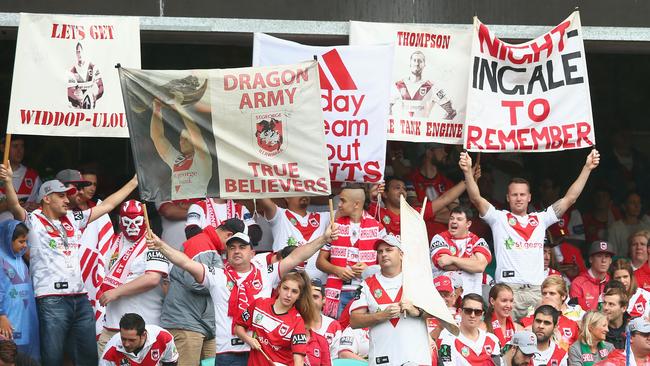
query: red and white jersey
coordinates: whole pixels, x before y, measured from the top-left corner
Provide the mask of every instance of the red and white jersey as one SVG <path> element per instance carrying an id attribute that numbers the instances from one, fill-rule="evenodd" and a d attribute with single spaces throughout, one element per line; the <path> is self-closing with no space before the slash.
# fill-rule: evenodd
<path id="1" fill-rule="evenodd" d="M 274 365 L 293 365 L 293 354 L 306 354 L 307 348 L 306 329 L 300 313 L 293 306 L 287 313 L 277 314 L 273 308 L 276 298 L 264 298 L 255 300 L 236 322 L 236 324 L 244 326 L 250 331 L 255 333 L 264 353 L 269 357 Z M 264 355 L 257 351 L 250 351 L 248 365 L 267 365 L 268 363 Z"/>
<path id="2" fill-rule="evenodd" d="M 154 366 L 169 362 L 176 362 L 179 356 L 173 337 L 169 332 L 155 325 L 146 324 L 147 338 L 143 347 L 136 355 L 125 350 L 121 340 L 121 336 L 119 332 L 112 337 L 106 345 L 102 356 L 99 362 L 99 366 L 122 366 L 126 365 L 135 366 Z"/>
<path id="3" fill-rule="evenodd" d="M 545 351 L 535 354 L 531 362 L 531 366 L 568 366 L 568 357 L 567 352 L 560 347 L 554 342 L 550 340 L 550 346 Z"/>
<path id="4" fill-rule="evenodd" d="M 571 345 L 579 339 L 579 326 L 577 322 L 564 315 L 560 315 L 558 319 L 558 323 L 555 330 L 555 336 L 558 341 L 558 346 L 567 352 Z M 520 323 L 527 329 L 531 329 L 534 319 L 534 315 L 531 315 L 524 318 L 520 319 Z"/>
<path id="5" fill-rule="evenodd" d="M 432 103 L 444 104 L 448 102 L 449 100 L 444 91 L 440 89 L 432 82 L 428 80 L 412 81 L 407 78 L 395 82 L 391 92 L 391 99 L 392 107 L 391 114 L 395 116 L 406 117 L 429 117 Z"/>
<path id="6" fill-rule="evenodd" d="M 492 356 L 499 356 L 501 348 L 498 339 L 494 334 L 488 333 L 481 329 L 477 329 L 479 334 L 477 340 L 471 340 L 462 333 L 457 336 L 455 336 L 445 329 L 440 336 L 440 344 L 438 353 L 439 361 L 445 366 L 493 366 Z"/>
<path id="7" fill-rule="evenodd" d="M 321 327 L 318 329 L 312 329 L 317 333 L 321 335 L 326 339 L 330 349 L 331 358 L 333 359 L 338 358 L 338 346 L 342 331 L 341 327 L 338 321 L 332 318 L 325 315 L 321 314 Z"/>
<path id="8" fill-rule="evenodd" d="M 407 362 L 412 362 L 418 365 L 431 365 L 431 356 L 426 323 L 424 319 L 406 316 L 406 318 L 401 317 L 382 322 L 370 327 L 369 365 L 401 365 Z M 386 277 L 379 273 L 369 277 L 363 281 L 359 298 L 352 303 L 351 312 L 365 308 L 370 313 L 382 311 L 392 304 L 398 303 L 401 299 L 403 278 L 402 273 L 392 278 Z"/>
<path id="9" fill-rule="evenodd" d="M 248 209 L 244 206 L 231 200 L 227 200 L 223 203 L 216 202 L 214 198 L 207 198 L 190 205 L 187 215 L 186 227 L 196 225 L 202 229 L 209 225 L 217 227 L 224 221 L 231 218 L 240 218 L 248 226 L 255 223 L 251 214 Z"/>
<path id="10" fill-rule="evenodd" d="M 492 231 L 496 257 L 496 266 L 495 277 L 497 283 L 541 285 L 544 279 L 543 246 L 546 228 L 558 221 L 552 207 L 548 207 L 546 211 L 533 213 L 522 216 L 517 216 L 506 210 L 497 210 L 491 205 L 482 219 L 488 223 Z"/>
<path id="11" fill-rule="evenodd" d="M 632 295 L 628 303 L 627 313 L 633 318 L 637 317 L 642 316 L 647 318 L 650 314 L 650 292 L 639 287 L 636 292 Z"/>
<path id="12" fill-rule="evenodd" d="M 240 339 L 233 334 L 233 319 L 228 316 L 228 303 L 231 291 L 234 287 L 244 281 L 251 272 L 239 273 L 240 278 L 237 284 L 230 281 L 227 276 L 224 268 L 217 268 L 204 265 L 204 281 L 200 284 L 208 288 L 214 305 L 216 320 L 216 330 L 215 334 L 216 344 L 216 353 L 235 352 L 246 352 L 250 351 L 250 347 Z M 251 264 L 258 267 L 261 273 L 260 284 L 260 291 L 253 297 L 258 298 L 267 298 L 271 296 L 272 289 L 278 286 L 280 280 L 279 271 L 279 262 L 266 267 L 260 267 L 256 262 L 251 262 Z"/>
<path id="13" fill-rule="evenodd" d="M 26 213 L 25 224 L 29 227 L 28 242 L 30 250 L 30 269 L 36 298 L 51 295 L 66 295 L 86 293 L 81 273 L 80 259 L 82 251 L 81 246 L 82 229 L 86 227 L 92 210 L 78 211 L 69 211 L 58 220 L 51 220 L 44 216 L 39 208 L 30 213 Z"/>
<path id="14" fill-rule="evenodd" d="M 159 325 L 164 295 L 160 285 L 145 292 L 133 295 L 123 296 L 107 305 L 106 310 L 105 323 L 104 327 L 111 330 L 119 330 L 119 322 L 122 316 L 127 313 L 139 313 L 144 319 L 146 324 Z M 133 252 L 131 259 L 129 260 L 128 271 L 125 282 L 121 286 L 133 281 L 148 272 L 158 272 L 165 278 L 169 273 L 169 261 L 159 251 L 155 250 L 151 251 L 145 246 L 141 252 Z M 117 261 L 111 261 L 109 271 L 119 263 L 119 259 L 132 247 L 137 244 L 131 241 L 120 234 L 115 236 L 116 245 L 117 247 L 116 254 Z"/>
<path id="15" fill-rule="evenodd" d="M 303 245 L 314 240 L 323 234 L 330 222 L 330 216 L 329 212 L 309 212 L 304 217 L 288 209 L 278 207 L 274 217 L 268 219 L 271 226 L 273 237 L 273 251 L 277 252 L 290 245 L 299 246 Z M 324 284 L 328 276 L 316 267 L 316 261 L 319 254 L 318 252 L 308 259 L 305 269 L 310 278 L 319 278 Z"/>
<path id="16" fill-rule="evenodd" d="M 208 153 L 195 153 L 191 155 L 185 155 L 170 146 L 167 154 L 163 159 L 172 171 L 171 184 L 171 196 L 172 200 L 190 197 L 205 197 L 207 190 L 208 184 L 212 176 L 212 159 Z"/>
<path id="17" fill-rule="evenodd" d="M 348 351 L 362 358 L 367 358 L 369 351 L 369 328 L 362 328 L 354 329 L 348 326 L 342 333 L 337 347 L 339 352 L 344 351 Z"/>
<path id="18" fill-rule="evenodd" d="M 489 264 L 492 260 L 492 256 L 487 243 L 483 238 L 481 238 L 470 232 L 468 236 L 461 238 L 453 238 L 448 230 L 436 235 L 432 238 L 430 246 L 432 262 L 433 276 L 434 278 L 445 273 L 445 271 L 437 266 L 437 257 L 443 254 L 452 255 L 461 258 L 469 258 L 478 253 L 484 256 Z M 482 295 L 482 289 L 483 273 L 472 273 L 460 270 L 456 272 L 462 277 L 463 291 L 462 296 L 472 293 Z"/>
<path id="19" fill-rule="evenodd" d="M 27 202 L 39 202 L 38 194 L 41 183 L 41 181 L 36 170 L 32 169 L 21 164 L 17 169 L 13 171 L 12 182 L 17 196 L 19 200 Z M 0 222 L 14 218 L 9 210 L 0 213 Z M 4 181 L 0 187 L 0 197 L 5 197 Z"/>

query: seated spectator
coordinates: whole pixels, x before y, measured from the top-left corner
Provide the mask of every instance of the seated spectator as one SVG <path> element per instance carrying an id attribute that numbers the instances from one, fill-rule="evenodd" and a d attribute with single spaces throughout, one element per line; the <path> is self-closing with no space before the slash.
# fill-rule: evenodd
<path id="1" fill-rule="evenodd" d="M 305 365 L 314 366 L 332 366 L 332 361 L 330 353 L 330 348 L 325 337 L 319 334 L 314 329 L 309 329 L 306 333 L 307 342 L 306 346 Z"/>
<path id="2" fill-rule="evenodd" d="M 628 299 L 626 293 L 620 289 L 613 288 L 606 291 L 603 297 L 602 311 L 606 316 L 608 320 L 608 330 L 606 338 L 606 341 L 612 343 L 616 349 L 624 349 L 626 336 L 625 337 L 626 328 L 630 318 L 629 314 L 625 311 L 628 305 Z"/>
<path id="3" fill-rule="evenodd" d="M 610 353 L 606 360 L 594 364 L 594 366 L 614 366 L 631 365 L 646 366 L 650 365 L 650 344 L 648 340 L 650 337 L 650 323 L 646 318 L 640 317 L 630 321 L 627 328 L 630 334 L 629 351 L 622 349 L 617 349 Z"/>
<path id="4" fill-rule="evenodd" d="M 532 330 L 537 337 L 537 352 L 534 356 L 531 365 L 538 366 L 568 366 L 568 359 L 566 351 L 554 342 L 553 337 L 557 327 L 560 314 L 556 309 L 549 305 L 541 305 L 534 312 L 533 317 Z"/>
<path id="5" fill-rule="evenodd" d="M 581 250 L 569 241 L 562 237 L 555 240 L 555 242 L 550 244 L 552 247 L 552 251 L 555 261 L 555 267 L 563 276 L 569 285 L 580 273 L 586 272 L 587 268 L 585 264 Z"/>
<path id="6" fill-rule="evenodd" d="M 16 220 L 10 219 L 0 223 L 0 335 L 13 340 L 21 353 L 28 355 L 36 360 L 40 359 L 39 341 L 39 327 L 34 290 L 29 269 L 22 257 L 27 252 L 27 235 L 29 231 L 26 225 Z"/>
<path id="7" fill-rule="evenodd" d="M 537 337 L 531 331 L 517 331 L 513 336 L 510 342 L 501 348 L 504 350 L 502 357 L 503 364 L 506 366 L 527 366 L 531 364 L 533 357 L 537 352 Z"/>
<path id="8" fill-rule="evenodd" d="M 157 366 L 155 365 L 169 366 L 176 365 L 179 355 L 175 346 L 173 337 L 169 332 L 155 325 L 145 324 L 144 319 L 140 315 L 133 313 L 128 313 L 123 315 L 119 322 L 120 331 L 109 340 L 99 362 L 99 366 L 145 365 Z"/>
<path id="9" fill-rule="evenodd" d="M 314 319 L 314 324 L 311 324 L 311 329 L 316 333 L 324 337 L 327 342 L 332 360 L 338 358 L 338 351 L 337 347 L 342 330 L 340 324 L 335 320 L 323 314 L 322 313 L 324 302 L 325 287 L 320 279 L 311 279 L 312 289 L 312 296 L 316 312 L 317 313 Z"/>
<path id="10" fill-rule="evenodd" d="M 650 238 L 650 231 L 646 230 L 642 230 L 634 233 L 628 238 L 628 255 L 630 259 L 631 263 L 633 269 L 636 270 L 642 267 L 648 260 L 648 242 Z"/>
<path id="11" fill-rule="evenodd" d="M 579 328 L 578 323 L 581 319 L 583 313 L 582 309 L 567 305 L 567 292 L 566 283 L 558 276 L 550 276 L 542 284 L 542 305 L 549 305 L 559 312 L 555 327 L 556 332 L 555 337 L 559 347 L 568 352 L 569 347 L 578 339 L 578 335 Z M 532 328 L 534 331 L 534 314 L 521 319 L 521 324 L 527 329 Z"/>
<path id="12" fill-rule="evenodd" d="M 638 193 L 632 192 L 626 195 L 623 205 L 623 210 L 624 214 L 622 218 L 613 223 L 608 229 L 608 240 L 616 256 L 625 256 L 626 254 L 628 239 L 630 235 L 641 230 L 650 230 L 650 217 L 641 213 L 642 205 L 641 197 Z"/>
<path id="13" fill-rule="evenodd" d="M 608 236 L 608 228 L 616 221 L 622 218 L 622 214 L 613 202 L 611 196 L 610 190 L 603 186 L 598 186 L 593 194 L 592 210 L 588 211 L 583 214 L 583 222 L 585 230 L 586 242 L 590 243 L 597 240 L 607 240 Z"/>
<path id="14" fill-rule="evenodd" d="M 354 329 L 348 326 L 342 333 L 338 346 L 338 358 L 345 359 L 354 359 L 364 361 L 368 359 L 369 345 L 369 328 L 362 328 Z"/>
<path id="15" fill-rule="evenodd" d="M 580 305 L 584 310 L 597 310 L 598 301 L 602 293 L 603 286 L 608 282 L 610 278 L 608 272 L 609 267 L 612 262 L 612 258 L 615 254 L 609 242 L 601 241 L 596 241 L 591 244 L 589 252 L 589 262 L 591 266 L 587 272 L 582 273 L 573 281 L 570 292 L 571 298 L 577 298 Z"/>
<path id="16" fill-rule="evenodd" d="M 493 333 L 488 333 L 480 328 L 482 321 L 481 319 L 484 312 L 483 307 L 483 301 L 480 295 L 471 293 L 463 297 L 461 305 L 462 310 L 458 336 L 455 336 L 445 329 L 440 336 L 440 345 L 438 355 L 439 364 L 447 366 L 456 365 L 488 365 L 492 362 L 499 365 L 500 359 L 500 346 L 498 338 Z"/>
<path id="17" fill-rule="evenodd" d="M 572 345 L 569 351 L 569 365 L 574 366 L 591 365 L 596 362 L 606 359 L 609 353 L 614 349 L 613 345 L 605 340 L 608 329 L 608 321 L 606 316 L 600 312 L 590 311 L 584 316 L 582 323 L 579 340 Z"/>
<path id="18" fill-rule="evenodd" d="M 490 333 L 494 334 L 499 339 L 499 343 L 504 346 L 510 342 L 516 331 L 523 330 L 523 328 L 520 324 L 513 322 L 511 315 L 513 306 L 514 299 L 512 289 L 506 284 L 496 284 L 491 289 L 489 295 L 489 304 L 485 315 L 484 322 L 485 330 Z"/>
<path id="19" fill-rule="evenodd" d="M 648 303 L 650 300 L 650 292 L 637 287 L 636 279 L 630 262 L 624 259 L 617 259 L 610 267 L 610 275 L 613 281 L 609 281 L 612 283 L 616 281 L 620 282 L 623 286 L 627 299 L 629 299 L 629 305 L 627 308 L 627 312 L 632 317 L 645 316 L 650 310 Z"/>

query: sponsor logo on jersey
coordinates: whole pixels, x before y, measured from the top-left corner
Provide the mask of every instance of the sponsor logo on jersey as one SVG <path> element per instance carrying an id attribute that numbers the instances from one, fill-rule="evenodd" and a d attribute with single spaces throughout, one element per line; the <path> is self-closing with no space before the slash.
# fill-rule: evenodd
<path id="1" fill-rule="evenodd" d="M 128 358 L 126 357 L 125 357 L 121 359 L 119 363 L 119 366 L 130 366 L 130 362 Z"/>
<path id="2" fill-rule="evenodd" d="M 33 186 L 33 180 L 30 178 L 25 178 L 25 183 L 27 187 L 31 189 Z"/>
<path id="3" fill-rule="evenodd" d="M 262 320 L 263 319 L 263 315 L 258 313 L 255 317 L 254 321 L 252 321 L 256 324 L 259 324 Z"/>
<path id="4" fill-rule="evenodd" d="M 146 261 L 159 261 L 165 263 L 169 263 L 167 259 L 160 251 L 156 250 L 148 250 L 146 257 Z"/>
<path id="5" fill-rule="evenodd" d="M 252 286 L 257 290 L 261 289 L 262 288 L 262 284 L 260 280 L 256 279 L 257 280 L 252 281 Z"/>
<path id="6" fill-rule="evenodd" d="M 504 243 L 507 250 L 509 250 L 513 249 L 515 243 L 513 239 L 510 237 L 508 237 L 505 241 L 505 243 Z"/>
<path id="7" fill-rule="evenodd" d="M 242 314 L 242 319 L 246 322 L 248 322 L 250 318 L 250 312 L 249 314 L 248 310 L 245 310 Z"/>
<path id="8" fill-rule="evenodd" d="M 353 343 L 353 337 L 349 336 L 343 336 L 345 337 L 341 337 L 340 342 L 341 345 L 347 345 L 351 346 Z"/>
<path id="9" fill-rule="evenodd" d="M 508 220 L 508 224 L 511 226 L 515 226 L 517 224 L 517 220 L 513 217 L 510 217 Z"/>
<path id="10" fill-rule="evenodd" d="M 492 353 L 492 349 L 491 345 L 485 345 L 484 348 L 486 352 L 486 353 L 490 354 Z"/>
<path id="11" fill-rule="evenodd" d="M 449 246 L 444 242 L 439 240 L 435 240 L 431 245 L 431 250 L 439 248 L 445 247 Z"/>
<path id="12" fill-rule="evenodd" d="M 226 286 L 229 291 L 231 291 L 234 287 L 234 282 L 229 280 L 228 282 L 227 280 Z"/>
<path id="13" fill-rule="evenodd" d="M 294 334 L 292 338 L 292 343 L 293 345 L 302 344 L 306 344 L 307 340 L 306 339 L 306 335 L 304 334 Z"/>
<path id="14" fill-rule="evenodd" d="M 318 227 L 319 225 L 319 221 L 312 217 L 312 218 L 309 219 L 309 224 L 313 227 Z"/>
<path id="15" fill-rule="evenodd" d="M 151 352 L 151 356 L 152 360 L 157 361 L 160 357 L 160 350 L 158 349 L 152 349 Z"/>
<path id="16" fill-rule="evenodd" d="M 385 215 L 384 217 L 383 215 L 382 222 L 387 225 L 390 224 L 391 220 L 391 218 L 387 215 Z"/>
<path id="17" fill-rule="evenodd" d="M 539 223 L 536 217 L 534 216 L 529 216 L 528 222 L 529 224 L 530 225 L 534 227 L 538 226 Z"/>
<path id="18" fill-rule="evenodd" d="M 54 239 L 50 239 L 49 242 L 49 247 L 52 249 L 56 249 L 57 245 L 56 241 Z"/>
<path id="19" fill-rule="evenodd" d="M 84 216 L 82 211 L 78 210 L 73 210 L 73 218 L 78 221 L 79 221 L 83 220 Z"/>
<path id="20" fill-rule="evenodd" d="M 52 233 L 54 232 L 54 228 L 52 226 L 48 225 L 46 225 L 45 228 L 48 233 Z"/>
<path id="21" fill-rule="evenodd" d="M 316 347 L 313 351 L 314 356 L 320 358 L 320 350 L 317 348 Z"/>
<path id="22" fill-rule="evenodd" d="M 462 353 L 463 357 L 468 357 L 470 353 L 468 347 L 464 346 L 461 350 L 461 355 Z"/>
<path id="23" fill-rule="evenodd" d="M 375 289 L 373 293 L 373 296 L 378 299 L 382 297 L 383 293 L 381 289 Z"/>

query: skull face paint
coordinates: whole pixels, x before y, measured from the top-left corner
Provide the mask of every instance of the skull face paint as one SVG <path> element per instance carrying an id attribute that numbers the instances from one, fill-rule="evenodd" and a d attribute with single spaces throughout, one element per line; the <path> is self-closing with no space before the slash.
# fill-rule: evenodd
<path id="1" fill-rule="evenodd" d="M 120 212 L 120 218 L 119 223 L 120 229 L 124 236 L 131 241 L 136 241 L 142 238 L 145 233 L 144 216 L 144 209 L 141 202 L 134 200 L 128 200 L 121 205 Z"/>

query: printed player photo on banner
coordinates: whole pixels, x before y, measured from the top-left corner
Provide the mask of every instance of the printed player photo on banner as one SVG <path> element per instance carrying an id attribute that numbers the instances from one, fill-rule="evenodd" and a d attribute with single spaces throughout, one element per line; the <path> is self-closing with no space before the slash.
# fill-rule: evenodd
<path id="1" fill-rule="evenodd" d="M 9 133 L 31 135 L 94 137 L 128 137 L 127 123 L 118 75 L 114 66 L 118 63 L 125 67 L 140 67 L 139 19 L 134 17 L 77 16 L 68 15 L 30 14 L 22 13 L 20 18 L 7 131 Z"/>
<path id="2" fill-rule="evenodd" d="M 216 155 L 212 125 L 210 98 L 207 73 L 196 71 L 151 71 L 133 78 L 129 77 L 135 70 L 130 70 L 128 74 L 121 70 L 126 89 L 125 95 L 134 157 L 141 181 L 153 180 L 155 184 L 144 183 L 140 187 L 143 196 L 164 200 L 211 196 L 218 196 L 218 189 L 213 191 L 207 187 L 213 186 L 218 188 L 218 183 L 210 184 L 213 175 L 212 155 Z M 154 186 L 155 192 L 149 191 Z"/>
<path id="3" fill-rule="evenodd" d="M 467 72 L 469 65 L 469 55 L 471 36 L 470 28 L 444 28 L 432 26 L 382 23 L 351 22 L 350 31 L 350 45 L 390 43 L 395 47 L 391 81 L 390 118 L 388 126 L 388 139 L 393 140 L 423 142 L 435 141 L 443 143 L 458 144 L 462 142 L 462 131 L 465 118 L 465 103 L 467 87 Z"/>

